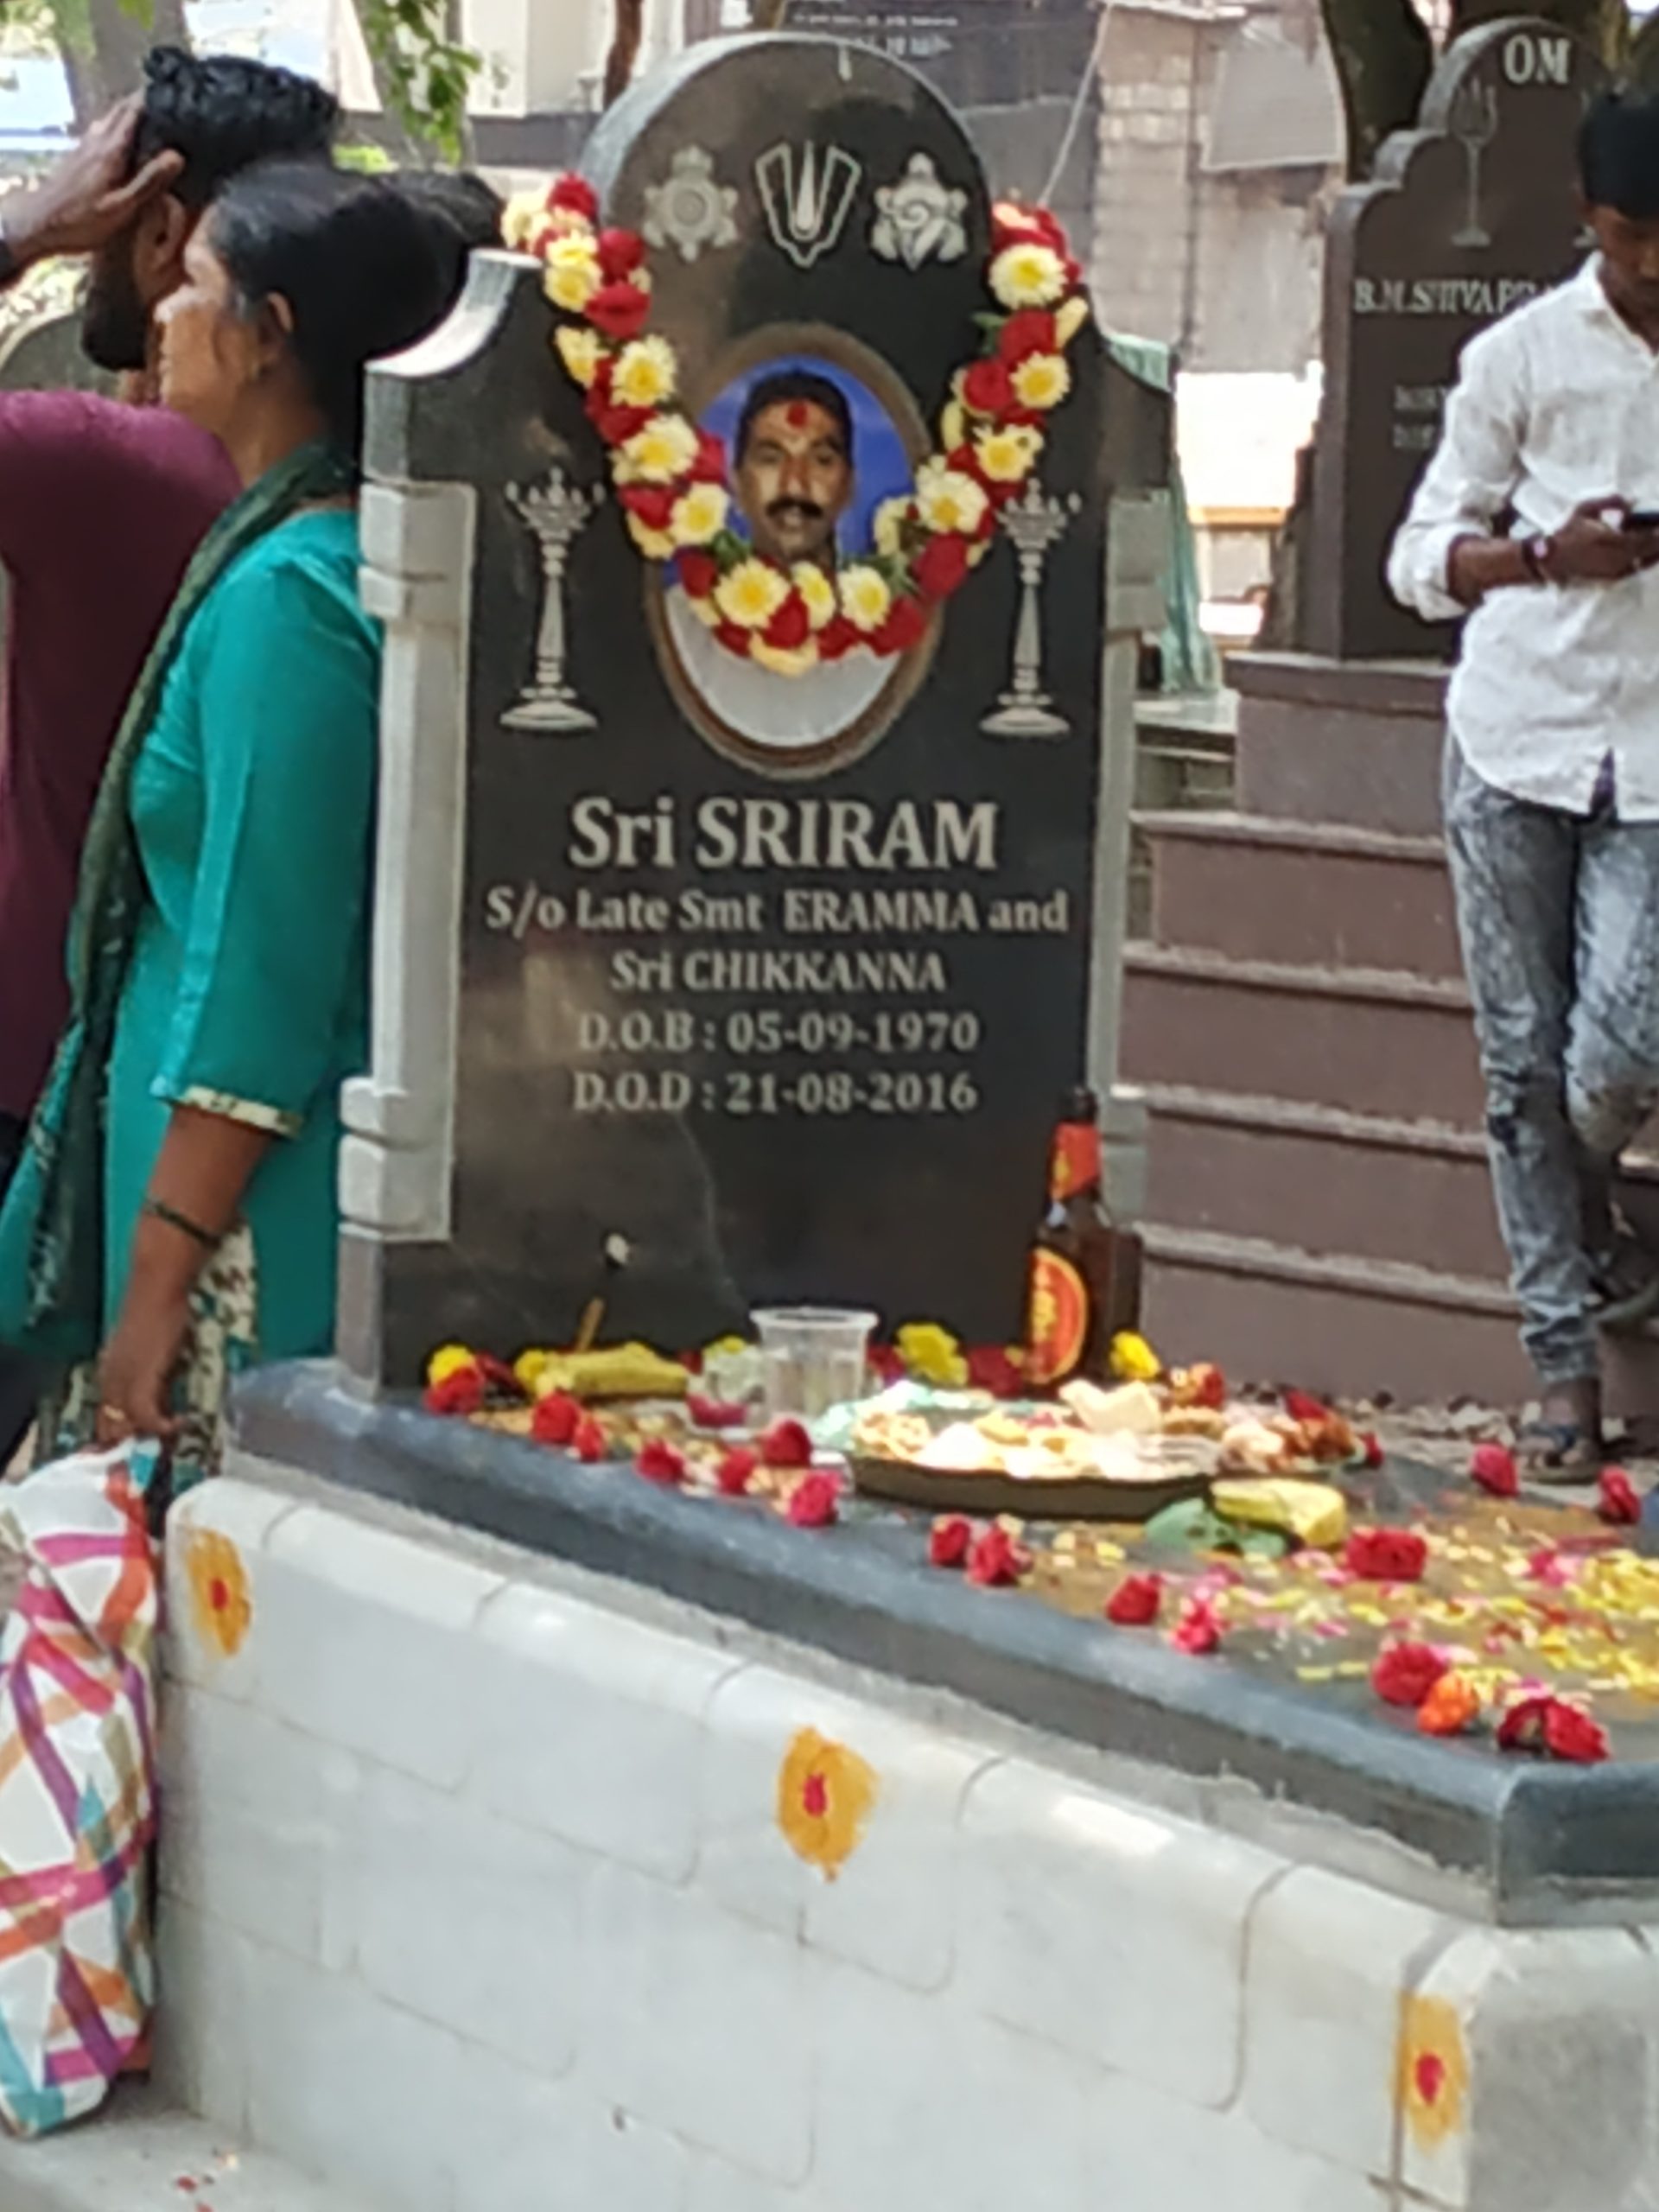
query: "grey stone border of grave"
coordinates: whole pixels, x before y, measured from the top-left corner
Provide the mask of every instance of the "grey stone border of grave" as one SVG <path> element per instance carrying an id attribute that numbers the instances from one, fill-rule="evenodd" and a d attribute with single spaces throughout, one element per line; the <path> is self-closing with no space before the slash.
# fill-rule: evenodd
<path id="1" fill-rule="evenodd" d="M 1498 1923 L 1525 1926 L 1659 1916 L 1659 1765 L 1635 1762 L 1584 1770 L 1498 1760 L 1487 1748 L 1435 1743 L 1376 1709 L 1363 1684 L 1306 1693 L 1222 1661 L 1194 1662 L 1154 1639 L 1095 1630 L 1037 1602 L 976 1590 L 926 1566 L 924 1516 L 861 1510 L 834 1533 L 807 1535 L 761 1511 L 663 1491 L 615 1467 L 584 1468 L 531 1444 L 427 1415 L 408 1402 L 370 1402 L 343 1387 L 338 1369 L 324 1363 L 263 1370 L 238 1389 L 238 1451 L 732 1616 L 760 1629 L 922 1686 L 941 1688 L 1076 1744 L 1198 1778 L 1251 1785 L 1258 1796 L 1395 1845 L 1398 1886 L 1421 1889 L 1450 1876 Z M 1302 1855 L 1321 1855 L 1304 1829 Z"/>

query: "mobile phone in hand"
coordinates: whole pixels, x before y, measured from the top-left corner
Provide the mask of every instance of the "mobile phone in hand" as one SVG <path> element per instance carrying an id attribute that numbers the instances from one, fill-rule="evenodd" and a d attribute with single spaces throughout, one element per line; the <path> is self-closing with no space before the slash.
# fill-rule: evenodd
<path id="1" fill-rule="evenodd" d="M 1633 509 L 1624 517 L 1622 526 L 1626 531 L 1659 531 L 1659 508 Z"/>

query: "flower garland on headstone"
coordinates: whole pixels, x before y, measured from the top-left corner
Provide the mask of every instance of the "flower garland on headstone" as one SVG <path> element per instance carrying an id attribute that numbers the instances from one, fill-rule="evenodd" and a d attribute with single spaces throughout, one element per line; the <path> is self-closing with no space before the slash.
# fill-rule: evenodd
<path id="1" fill-rule="evenodd" d="M 727 457 L 721 441 L 697 427 L 677 398 L 677 359 L 668 340 L 649 331 L 652 286 L 643 239 L 633 231 L 599 227 L 597 197 L 583 179 L 568 175 L 508 204 L 505 242 L 542 260 L 546 295 L 563 315 L 553 340 L 568 372 L 584 392 L 587 416 L 608 449 L 612 477 L 634 543 L 652 561 L 673 562 L 690 608 L 729 652 L 791 677 L 859 650 L 896 657 L 923 639 L 934 607 L 950 598 L 988 551 L 1001 509 L 1021 493 L 1044 451 L 1046 418 L 1072 389 L 1066 350 L 1090 318 L 1080 273 L 1060 226 L 1047 210 L 996 207 L 981 354 L 957 372 L 940 423 L 940 446 L 918 469 L 912 490 L 877 510 L 873 551 L 825 568 L 806 561 L 787 566 L 760 554 L 731 525 Z"/>

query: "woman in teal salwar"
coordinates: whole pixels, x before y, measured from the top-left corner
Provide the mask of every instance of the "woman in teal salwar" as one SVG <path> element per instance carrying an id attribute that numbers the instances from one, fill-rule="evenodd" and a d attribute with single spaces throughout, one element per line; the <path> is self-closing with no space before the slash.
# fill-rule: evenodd
<path id="1" fill-rule="evenodd" d="M 73 1363 L 50 1446 L 145 1434 L 172 1441 L 175 1487 L 216 1464 L 226 1381 L 240 1361 L 325 1352 L 333 1334 L 340 1084 L 365 1065 L 380 641 L 359 605 L 355 470 L 365 363 L 408 344 L 435 323 L 454 288 L 454 257 L 442 253 L 430 217 L 391 186 L 323 167 L 288 165 L 248 173 L 226 190 L 186 251 L 187 283 L 161 312 L 162 400 L 219 435 L 246 488 L 200 550 L 128 709 L 89 833 L 70 955 L 74 1013 L 0 1223 L 0 1300 L 23 1306 L 13 1334 Z"/>

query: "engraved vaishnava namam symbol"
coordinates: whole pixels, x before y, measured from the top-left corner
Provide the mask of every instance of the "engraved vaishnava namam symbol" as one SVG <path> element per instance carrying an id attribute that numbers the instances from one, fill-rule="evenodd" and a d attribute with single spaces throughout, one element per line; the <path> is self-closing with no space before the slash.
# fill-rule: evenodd
<path id="1" fill-rule="evenodd" d="M 739 233 L 734 219 L 737 189 L 717 181 L 712 156 L 701 147 L 688 145 L 674 154 L 667 180 L 645 189 L 643 233 L 648 244 L 659 248 L 673 246 L 686 264 L 694 263 L 704 250 L 721 249 L 735 243 Z"/>
<path id="2" fill-rule="evenodd" d="M 604 499 L 602 486 L 586 490 L 572 485 L 556 465 L 538 487 L 507 486 L 506 499 L 539 541 L 543 575 L 543 601 L 537 638 L 535 673 L 517 702 L 500 718 L 504 728 L 569 733 L 596 728 L 596 719 L 581 702 L 565 676 L 567 649 L 565 592 L 567 566 L 571 547 Z"/>
<path id="3" fill-rule="evenodd" d="M 760 157 L 755 165 L 756 179 L 773 242 L 803 270 L 809 270 L 839 242 L 862 175 L 861 163 L 839 146 L 823 149 L 809 143 L 799 149 L 781 142 Z"/>
<path id="4" fill-rule="evenodd" d="M 1068 734 L 1070 722 L 1056 710 L 1044 688 L 1041 602 L 1047 556 L 1081 506 L 1081 498 L 1074 493 L 1065 499 L 1045 496 L 1034 478 L 1023 497 L 1002 509 L 1001 523 L 1017 554 L 1020 588 L 1010 684 L 1001 696 L 997 707 L 980 725 L 986 734 L 1014 737 L 1048 737 Z"/>
<path id="5" fill-rule="evenodd" d="M 1483 219 L 1481 188 L 1484 156 L 1498 134 L 1499 118 L 1497 87 L 1471 82 L 1463 86 L 1453 100 L 1450 120 L 1451 135 L 1465 149 L 1467 180 L 1466 219 L 1452 241 L 1455 248 L 1473 251 L 1491 247 L 1493 239 Z"/>

